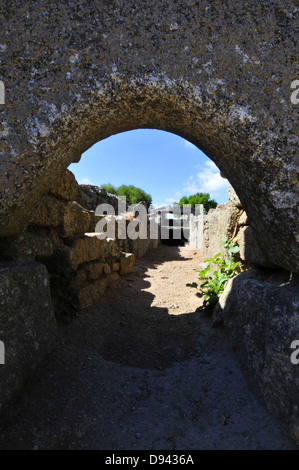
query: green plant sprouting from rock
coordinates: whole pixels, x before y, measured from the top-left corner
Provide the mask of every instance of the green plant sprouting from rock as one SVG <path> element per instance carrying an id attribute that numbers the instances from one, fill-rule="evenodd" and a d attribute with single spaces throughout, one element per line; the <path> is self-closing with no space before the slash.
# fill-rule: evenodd
<path id="1" fill-rule="evenodd" d="M 234 255 L 239 251 L 239 247 L 235 245 L 234 240 L 230 241 L 226 238 L 221 242 L 227 252 L 228 257 L 226 260 L 221 252 L 216 254 L 211 258 L 204 261 L 206 265 L 203 269 L 197 271 L 199 280 L 204 282 L 200 284 L 195 282 L 187 284 L 187 286 L 197 288 L 200 290 L 196 294 L 198 297 L 203 298 L 203 305 L 196 310 L 203 310 L 209 307 L 213 307 L 218 301 L 224 290 L 226 282 L 237 274 L 236 269 L 240 263 L 239 261 L 235 261 Z M 218 267 L 215 271 L 211 273 L 211 263 Z"/>

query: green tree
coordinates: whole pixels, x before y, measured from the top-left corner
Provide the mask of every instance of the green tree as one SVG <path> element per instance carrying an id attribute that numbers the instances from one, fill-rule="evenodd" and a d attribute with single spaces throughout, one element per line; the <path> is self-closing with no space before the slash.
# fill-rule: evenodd
<path id="1" fill-rule="evenodd" d="M 217 207 L 217 203 L 214 199 L 210 199 L 210 194 L 208 193 L 197 193 L 188 197 L 185 196 L 181 198 L 178 204 L 181 208 L 184 205 L 189 205 L 194 209 L 196 204 L 202 204 L 207 212 L 212 208 L 216 208 Z"/>
<path id="2" fill-rule="evenodd" d="M 101 189 L 105 189 L 107 192 L 108 193 L 114 194 L 115 196 L 116 192 L 116 188 L 110 183 L 106 184 L 104 184 L 100 186 Z"/>
<path id="3" fill-rule="evenodd" d="M 151 195 L 148 194 L 143 190 L 134 186 L 135 185 L 122 185 L 116 189 L 116 195 L 120 197 L 125 195 L 127 204 L 130 205 L 136 204 L 143 201 L 146 203 L 148 209 L 152 201 Z"/>
<path id="4" fill-rule="evenodd" d="M 183 205 L 187 205 L 189 202 L 188 203 L 188 198 L 184 196 L 184 197 L 181 198 L 179 202 L 179 206 L 182 207 Z"/>

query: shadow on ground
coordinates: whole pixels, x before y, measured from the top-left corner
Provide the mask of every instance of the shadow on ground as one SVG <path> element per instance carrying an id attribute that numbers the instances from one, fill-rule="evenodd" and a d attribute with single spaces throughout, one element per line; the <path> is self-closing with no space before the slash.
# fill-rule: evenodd
<path id="1" fill-rule="evenodd" d="M 207 318 L 201 314 L 180 308 L 180 315 L 171 314 L 171 306 L 155 306 L 155 294 L 147 290 L 152 282 L 163 291 L 169 282 L 172 290 L 182 285 L 180 266 L 197 266 L 197 261 L 184 257 L 179 247 L 162 247 L 151 254 L 137 261 L 134 272 L 119 280 L 117 285 L 109 290 L 98 306 L 82 315 L 69 326 L 61 328 L 56 347 L 25 387 L 22 394 L 1 417 L 0 432 L 0 449 L 77 449 L 132 450 L 268 449 L 294 449 L 293 445 L 278 425 L 250 392 L 234 355 L 225 338 L 221 329 L 212 329 Z M 163 270 L 168 266 L 167 277 Z"/>
<path id="2" fill-rule="evenodd" d="M 106 359 L 125 365 L 158 369 L 169 367 L 173 362 L 186 359 L 196 353 L 200 334 L 200 313 L 182 313 L 178 315 L 170 314 L 170 310 L 167 306 L 163 307 L 153 306 L 154 296 L 151 292 L 146 291 L 151 285 L 151 280 L 147 272 L 151 270 L 158 270 L 161 264 L 173 261 L 187 261 L 176 246 L 166 246 L 144 258 L 138 260 L 132 273 L 121 279 L 118 284 L 111 288 L 100 304 L 82 317 L 68 329 L 68 334 L 76 336 L 77 344 L 84 348 L 87 344 L 102 355 Z M 183 277 L 180 281 L 183 289 L 186 282 Z M 170 284 L 168 289 L 173 289 Z"/>

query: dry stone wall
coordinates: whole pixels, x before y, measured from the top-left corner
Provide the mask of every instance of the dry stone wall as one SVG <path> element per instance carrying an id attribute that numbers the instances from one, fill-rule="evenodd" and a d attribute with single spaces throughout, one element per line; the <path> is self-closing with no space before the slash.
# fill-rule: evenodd
<path id="1" fill-rule="evenodd" d="M 22 232 L 11 237 L 0 237 L 0 339 L 5 344 L 6 356 L 5 365 L 0 368 L 0 410 L 5 406 L 51 349 L 56 337 L 57 323 L 70 321 L 83 310 L 96 304 L 102 296 L 109 295 L 109 286 L 116 283 L 120 276 L 130 273 L 134 265 L 135 257 L 143 256 L 150 250 L 158 246 L 159 240 L 123 239 L 117 237 L 100 239 L 95 231 L 98 221 L 104 218 L 95 214 L 96 205 L 103 203 L 109 204 L 117 210 L 117 198 L 101 191 L 94 187 L 80 187 L 71 172 L 67 170 L 61 173 L 49 191 L 41 200 L 26 229 Z M 126 214 L 115 216 L 116 227 L 121 218 L 125 219 L 126 226 L 132 218 Z"/>
<path id="2" fill-rule="evenodd" d="M 201 207 L 201 213 L 195 217 L 191 215 L 190 222 L 190 232 L 189 245 L 199 249 L 205 258 L 211 258 L 217 253 L 221 252 L 224 257 L 228 256 L 222 244 L 223 239 L 233 240 L 240 247 L 240 252 L 234 256 L 241 261 L 243 270 L 252 266 L 277 267 L 274 262 L 269 260 L 265 251 L 261 249 L 257 236 L 252 226 L 240 200 L 231 185 L 227 194 L 228 202 L 225 204 L 219 204 L 216 209 L 210 209 L 207 215 Z"/>
<path id="3" fill-rule="evenodd" d="M 92 306 L 104 295 L 107 287 L 118 280 L 119 275 L 128 274 L 133 268 L 135 256 L 142 256 L 151 249 L 157 246 L 158 241 L 143 240 L 139 238 L 135 240 L 119 239 L 117 235 L 117 218 L 126 218 L 126 214 L 115 217 L 116 227 L 116 237 L 100 239 L 95 231 L 98 223 L 104 216 L 97 216 L 95 210 L 99 204 L 110 204 L 117 214 L 119 199 L 94 186 L 82 186 L 78 185 L 72 173 L 66 169 L 59 177 L 48 193 L 43 197 L 26 230 L 15 236 L 0 239 L 0 249 L 3 256 L 8 259 L 34 259 L 40 261 L 47 267 L 50 277 L 50 283 L 55 311 L 57 315 L 71 317 L 79 310 Z"/>

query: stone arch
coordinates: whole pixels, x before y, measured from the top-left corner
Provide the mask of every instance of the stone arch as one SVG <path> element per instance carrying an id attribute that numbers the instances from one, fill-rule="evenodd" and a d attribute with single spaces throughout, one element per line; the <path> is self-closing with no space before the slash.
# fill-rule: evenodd
<path id="1" fill-rule="evenodd" d="M 6 91 L 6 104 L 1 106 L 2 122 L 1 220 L 0 235 L 11 235 L 24 229 L 41 195 L 50 187 L 59 171 L 80 158 L 82 152 L 99 140 L 119 132 L 141 128 L 155 128 L 175 133 L 187 139 L 202 150 L 213 160 L 235 189 L 258 235 L 261 246 L 273 264 L 295 272 L 299 271 L 298 228 L 298 194 L 299 188 L 296 125 L 296 118 L 290 98 L 290 86 L 296 49 L 295 9 L 292 1 L 284 8 L 273 1 L 264 5 L 251 0 L 244 5 L 225 2 L 220 5 L 204 1 L 155 2 L 130 0 L 126 2 L 98 0 L 90 4 L 69 1 L 55 8 L 40 0 L 33 5 L 25 1 L 20 9 L 12 2 L 2 13 L 5 20 L 4 36 L 1 40 L 3 55 L 3 79 Z"/>

